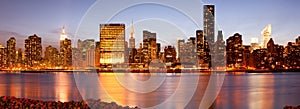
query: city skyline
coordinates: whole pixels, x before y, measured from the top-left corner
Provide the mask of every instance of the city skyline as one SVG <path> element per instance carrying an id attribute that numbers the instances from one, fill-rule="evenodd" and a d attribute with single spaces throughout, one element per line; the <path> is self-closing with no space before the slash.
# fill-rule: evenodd
<path id="1" fill-rule="evenodd" d="M 1 5 L 3 16 L 0 20 L 4 22 L 0 29 L 1 42 L 4 46 L 9 37 L 15 36 L 18 43 L 17 48 L 24 48 L 22 45 L 24 39 L 29 35 L 36 34 L 42 37 L 43 46 L 52 45 L 58 48 L 59 42 L 55 41 L 59 38 L 61 25 L 65 25 L 68 32 L 68 35 L 73 36 L 79 23 L 81 17 L 85 12 L 95 1 L 92 0 L 83 2 L 75 1 L 58 1 L 47 1 L 47 6 L 46 3 L 34 3 L 27 0 L 25 4 L 21 1 L 4 1 Z M 268 24 L 272 24 L 273 33 L 272 36 L 274 41 L 282 45 L 287 45 L 285 44 L 300 34 L 297 30 L 297 25 L 296 19 L 299 14 L 297 14 L 295 5 L 297 1 L 290 2 L 281 0 L 277 1 L 257 1 L 253 2 L 247 1 L 240 1 L 230 0 L 225 3 L 218 1 L 213 2 L 209 1 L 204 1 L 204 4 L 212 4 L 216 5 L 216 32 L 220 27 L 223 31 L 224 35 L 224 39 L 226 39 L 233 34 L 237 32 L 243 35 L 244 44 L 250 44 L 250 39 L 253 37 L 261 38 L 261 30 Z M 160 32 L 158 28 L 157 30 L 150 28 L 140 28 L 139 24 L 136 23 L 135 32 L 135 37 L 140 37 L 141 39 L 142 34 L 141 30 L 146 29 L 157 33 L 159 38 L 160 37 L 166 38 L 170 36 Z M 163 11 L 170 12 L 167 8 L 158 6 L 144 5 L 142 6 L 138 6 L 133 10 L 128 12 L 136 11 L 138 9 L 150 11 L 150 16 L 158 10 L 147 10 L 147 8 L 157 7 Z M 129 14 L 122 22 L 128 25 L 133 21 L 138 23 L 140 16 L 135 19 L 135 14 Z M 188 36 L 183 36 L 186 39 L 191 36 L 195 36 L 194 31 L 201 28 L 193 28 L 189 30 L 186 28 Z M 170 20 L 170 22 L 178 22 L 181 18 Z M 126 28 L 126 38 L 129 38 L 129 32 Z M 256 5 L 257 9 L 245 8 Z M 84 37 L 89 38 L 98 37 L 98 33 L 94 36 Z M 195 22 L 202 22 L 201 17 Z M 176 40 L 169 40 L 175 45 Z M 57 16 L 50 19 L 46 16 Z M 20 17 L 24 18 L 21 20 L 15 19 Z M 10 6 L 15 5 L 14 9 L 10 8 Z M 136 42 L 140 41 L 142 40 L 136 38 Z M 157 13 L 157 16 L 161 16 L 161 13 Z M 35 8 L 42 8 L 39 10 L 35 10 Z M 235 15 L 240 15 L 236 17 L 232 17 Z M 97 41 L 99 38 L 93 38 Z M 197 14 L 201 13 L 200 9 Z M 238 11 L 234 9 L 238 7 Z M 287 18 L 283 16 L 290 16 Z M 271 10 L 277 10 L 276 12 Z M 171 16 L 165 16 L 169 18 Z M 90 33 L 94 35 L 94 32 Z M 226 20 L 231 19 L 233 20 Z"/>

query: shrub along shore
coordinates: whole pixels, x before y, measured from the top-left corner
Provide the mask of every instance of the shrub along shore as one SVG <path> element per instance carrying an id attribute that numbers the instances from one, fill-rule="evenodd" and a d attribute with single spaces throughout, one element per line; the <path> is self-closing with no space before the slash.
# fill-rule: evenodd
<path id="1" fill-rule="evenodd" d="M 123 107 L 119 105 L 118 105 L 114 102 L 109 103 L 103 102 L 100 100 L 95 100 L 91 99 L 83 101 L 72 101 L 66 102 L 54 101 L 50 101 L 36 100 L 25 98 L 18 98 L 11 96 L 1 96 L 0 99 L 0 106 L 1 108 L 14 109 L 20 109 L 18 108 L 25 109 L 30 109 L 34 108 L 45 109 L 71 109 L 88 109 L 92 108 L 99 109 L 138 109 L 138 107 L 128 107 L 130 106 Z"/>

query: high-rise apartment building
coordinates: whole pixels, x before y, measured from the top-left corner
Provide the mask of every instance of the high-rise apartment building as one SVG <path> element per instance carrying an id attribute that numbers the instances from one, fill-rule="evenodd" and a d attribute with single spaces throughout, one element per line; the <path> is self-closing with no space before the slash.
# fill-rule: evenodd
<path id="1" fill-rule="evenodd" d="M 11 37 L 7 42 L 7 66 L 10 67 L 14 67 L 16 60 L 16 39 L 13 37 Z"/>
<path id="2" fill-rule="evenodd" d="M 241 35 L 237 33 L 227 39 L 226 42 L 226 46 L 227 44 L 226 49 L 227 63 L 227 67 L 232 68 L 238 69 L 243 67 L 243 52 L 244 52 L 242 40 L 242 35 Z"/>
<path id="3" fill-rule="evenodd" d="M 25 40 L 25 53 L 24 51 L 25 57 L 25 66 L 28 67 L 36 67 L 41 64 L 40 63 L 42 59 L 42 44 L 41 37 L 40 37 L 35 34 L 31 36 L 30 36 L 26 39 Z"/>

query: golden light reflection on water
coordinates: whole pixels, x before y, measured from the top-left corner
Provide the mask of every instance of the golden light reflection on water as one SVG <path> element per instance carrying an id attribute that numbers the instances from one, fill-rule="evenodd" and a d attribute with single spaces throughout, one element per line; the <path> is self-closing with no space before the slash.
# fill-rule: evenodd
<path id="1" fill-rule="evenodd" d="M 70 83 L 71 81 L 69 75 L 66 73 L 56 73 L 55 76 L 55 96 L 59 102 L 60 101 L 62 102 L 71 101 L 68 99 L 70 95 L 69 96 L 67 92 L 71 91 L 69 86 L 68 85 L 72 83 Z"/>
<path id="2" fill-rule="evenodd" d="M 249 79 L 248 85 L 253 89 L 257 89 L 255 90 L 249 91 L 248 96 L 248 108 L 251 109 L 264 109 L 262 108 L 268 109 L 272 109 L 274 104 L 274 87 L 273 89 L 274 83 L 274 76 L 272 75 L 265 76 L 263 75 L 259 75 L 257 76 L 250 76 Z"/>
<path id="3" fill-rule="evenodd" d="M 172 87 L 174 88 L 169 88 L 166 91 L 166 87 L 162 88 L 161 87 L 159 88 L 155 91 L 147 93 L 144 93 L 134 92 L 127 89 L 120 84 L 118 80 L 115 76 L 115 74 L 111 73 L 112 74 L 99 74 L 99 80 L 102 86 L 105 90 L 107 94 L 111 97 L 113 101 L 121 105 L 138 106 L 143 108 L 150 107 L 157 105 L 165 100 L 160 97 L 167 98 L 176 90 L 177 83 L 179 82 L 179 79 L 173 78 L 175 80 L 170 81 L 166 81 L 160 86 L 167 86 L 167 84 L 171 84 L 168 82 L 173 82 L 175 83 L 171 83 L 175 86 L 170 86 L 170 85 L 167 87 Z M 141 81 L 149 79 L 151 75 L 147 74 L 130 74 L 130 76 L 131 76 L 136 79 Z M 123 76 L 124 78 L 128 78 L 129 75 L 119 74 L 116 75 Z M 128 84 L 135 86 L 136 86 L 137 83 L 133 82 L 129 82 Z M 144 86 L 139 88 L 145 88 L 146 90 L 148 86 Z M 164 92 L 168 92 L 169 93 L 164 93 Z"/>

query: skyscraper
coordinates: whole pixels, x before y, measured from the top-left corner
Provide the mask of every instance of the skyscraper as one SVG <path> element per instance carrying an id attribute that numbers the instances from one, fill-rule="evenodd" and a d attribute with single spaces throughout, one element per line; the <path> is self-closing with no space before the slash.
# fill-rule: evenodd
<path id="1" fill-rule="evenodd" d="M 178 39 L 176 45 L 176 50 L 177 56 L 176 56 L 179 60 L 180 58 L 181 56 L 182 58 L 182 51 L 184 48 L 183 47 L 185 43 L 185 40 L 183 39 Z"/>
<path id="2" fill-rule="evenodd" d="M 201 70 L 202 69 L 208 69 L 210 66 L 211 61 L 211 57 L 209 45 L 208 40 L 207 40 L 205 36 L 204 38 L 203 31 L 204 30 L 198 30 L 196 31 L 197 45 L 197 52 L 198 64 Z"/>
<path id="3" fill-rule="evenodd" d="M 165 47 L 164 50 L 164 62 L 166 63 L 167 67 L 171 67 L 171 66 L 176 60 L 176 51 L 174 47 L 174 46 L 169 45 Z"/>
<path id="4" fill-rule="evenodd" d="M 135 44 L 134 31 L 133 22 L 132 22 L 130 30 L 130 35 L 129 44 L 129 48 L 135 48 Z"/>
<path id="5" fill-rule="evenodd" d="M 213 50 L 212 59 L 212 65 L 213 63 L 212 67 L 214 67 L 214 70 L 225 70 L 226 62 L 225 58 L 226 50 L 225 41 L 223 39 L 223 34 L 221 30 L 219 30 L 218 33 L 217 41 L 215 42 Z"/>
<path id="6" fill-rule="evenodd" d="M 156 33 L 152 33 L 148 31 L 144 30 L 143 33 L 143 48 L 144 60 L 145 58 L 144 62 L 146 66 L 150 63 L 148 62 L 152 62 L 150 61 L 158 58 L 156 56 L 157 49 L 156 51 Z"/>
<path id="7" fill-rule="evenodd" d="M 70 38 L 69 40 L 65 31 L 65 29 L 63 26 L 62 31 L 60 38 L 60 54 L 61 56 L 59 57 L 63 58 L 61 60 L 62 62 L 61 63 L 63 67 L 71 67 L 72 65 L 72 51 L 71 42 Z"/>
<path id="8" fill-rule="evenodd" d="M 16 39 L 13 37 L 11 37 L 7 42 L 7 66 L 10 67 L 14 67 L 16 60 Z"/>
<path id="9" fill-rule="evenodd" d="M 204 26 L 204 36 L 207 40 L 210 47 L 213 47 L 211 46 L 214 42 L 215 33 L 214 35 L 215 27 L 215 6 L 213 5 L 204 5 L 203 12 L 204 10 L 203 15 L 204 13 L 203 17 L 205 18 L 203 18 L 204 24 L 203 22 Z"/>
<path id="10" fill-rule="evenodd" d="M 125 49 L 125 24 L 100 24 L 100 67 L 103 68 L 112 68 L 112 65 L 115 64 L 120 63 L 124 63 L 125 59 L 124 55 Z"/>
<path id="11" fill-rule="evenodd" d="M 267 48 L 267 44 L 271 37 L 271 24 L 268 24 L 266 27 L 266 29 L 265 27 L 261 33 L 262 35 L 262 39 L 261 46 L 263 48 Z"/>
<path id="12" fill-rule="evenodd" d="M 41 37 L 39 37 L 35 34 L 33 35 L 28 37 L 25 41 L 25 66 L 28 67 L 37 67 L 40 63 L 42 59 L 42 46 Z"/>
<path id="13" fill-rule="evenodd" d="M 7 67 L 5 66 L 6 64 L 6 54 L 7 56 L 6 51 L 7 51 L 5 47 L 2 46 L 2 44 L 0 44 L 0 68 L 3 67 Z"/>
<path id="14" fill-rule="evenodd" d="M 49 69 L 50 68 L 57 67 L 59 62 L 57 61 L 61 61 L 59 58 L 59 53 L 57 49 L 58 48 L 53 47 L 49 45 L 50 46 L 46 47 L 44 55 L 45 63 Z"/>

